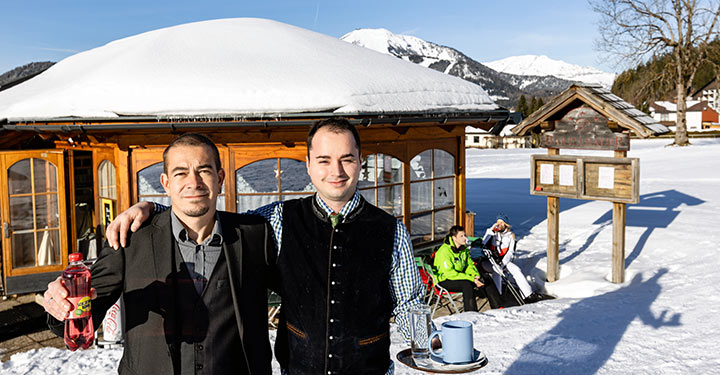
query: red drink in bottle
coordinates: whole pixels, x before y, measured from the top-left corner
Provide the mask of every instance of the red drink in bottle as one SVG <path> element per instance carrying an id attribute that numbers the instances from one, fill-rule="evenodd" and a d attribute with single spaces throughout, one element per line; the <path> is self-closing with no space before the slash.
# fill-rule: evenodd
<path id="1" fill-rule="evenodd" d="M 94 335 L 94 331 L 91 313 L 91 301 L 90 297 L 91 279 L 91 275 L 90 271 L 83 262 L 83 258 L 81 253 L 71 253 L 69 256 L 69 264 L 62 274 L 62 278 L 64 285 L 68 292 L 68 300 L 72 306 L 68 316 L 65 320 L 64 335 L 64 340 L 68 349 L 74 351 L 79 348 L 86 349 L 93 343 Z"/>

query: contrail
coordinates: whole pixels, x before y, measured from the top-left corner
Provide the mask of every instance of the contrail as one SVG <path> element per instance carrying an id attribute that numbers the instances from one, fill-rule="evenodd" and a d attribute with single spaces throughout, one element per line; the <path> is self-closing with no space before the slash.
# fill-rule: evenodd
<path id="1" fill-rule="evenodd" d="M 319 3 L 320 2 L 316 3 L 316 12 L 314 22 L 314 28 L 316 28 L 319 15 Z"/>

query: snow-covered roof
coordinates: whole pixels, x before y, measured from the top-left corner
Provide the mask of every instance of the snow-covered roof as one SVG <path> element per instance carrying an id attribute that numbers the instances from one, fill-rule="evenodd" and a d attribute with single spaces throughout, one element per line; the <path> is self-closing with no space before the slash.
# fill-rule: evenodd
<path id="1" fill-rule="evenodd" d="M 247 18 L 234 18 L 191 23 L 152 31 L 111 42 L 106 45 L 68 57 L 33 79 L 0 93 L 0 119 L 47 119 L 69 117 L 116 118 L 120 116 L 188 116 L 285 114 L 315 112 L 341 114 L 430 113 L 464 111 L 475 112 L 499 109 L 481 86 L 318 33 L 271 20 Z"/>

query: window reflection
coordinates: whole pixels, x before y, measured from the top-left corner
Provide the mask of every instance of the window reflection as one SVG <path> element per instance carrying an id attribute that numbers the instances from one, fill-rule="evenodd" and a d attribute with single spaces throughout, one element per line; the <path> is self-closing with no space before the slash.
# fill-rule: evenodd
<path id="1" fill-rule="evenodd" d="M 403 193 L 403 164 L 400 160 L 389 155 L 378 153 L 363 156 L 358 185 L 360 192 L 366 200 L 394 216 L 398 217 L 402 217 Z"/>
<path id="2" fill-rule="evenodd" d="M 419 241 L 427 241 L 442 238 L 447 232 L 454 222 L 455 190 L 455 157 L 446 151 L 438 149 L 430 149 L 417 154 L 410 162 L 411 174 L 411 239 Z"/>
<path id="3" fill-rule="evenodd" d="M 235 175 L 236 179 L 237 211 L 242 212 L 258 208 L 276 201 L 298 198 L 311 195 L 315 190 L 307 174 L 306 163 L 298 160 L 286 158 L 271 158 L 257 161 L 244 166 L 236 170 Z"/>

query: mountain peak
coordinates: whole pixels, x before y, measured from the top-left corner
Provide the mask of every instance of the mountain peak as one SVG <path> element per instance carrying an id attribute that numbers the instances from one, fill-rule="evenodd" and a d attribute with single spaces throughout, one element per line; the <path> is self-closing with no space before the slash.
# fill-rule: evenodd
<path id="1" fill-rule="evenodd" d="M 521 55 L 483 63 L 485 65 L 495 70 L 516 75 L 529 76 L 552 76 L 573 81 L 578 81 L 588 83 L 598 83 L 609 88 L 612 84 L 615 78 L 615 74 L 604 72 L 596 68 L 576 65 L 562 61 L 552 59 L 544 55 Z"/>

